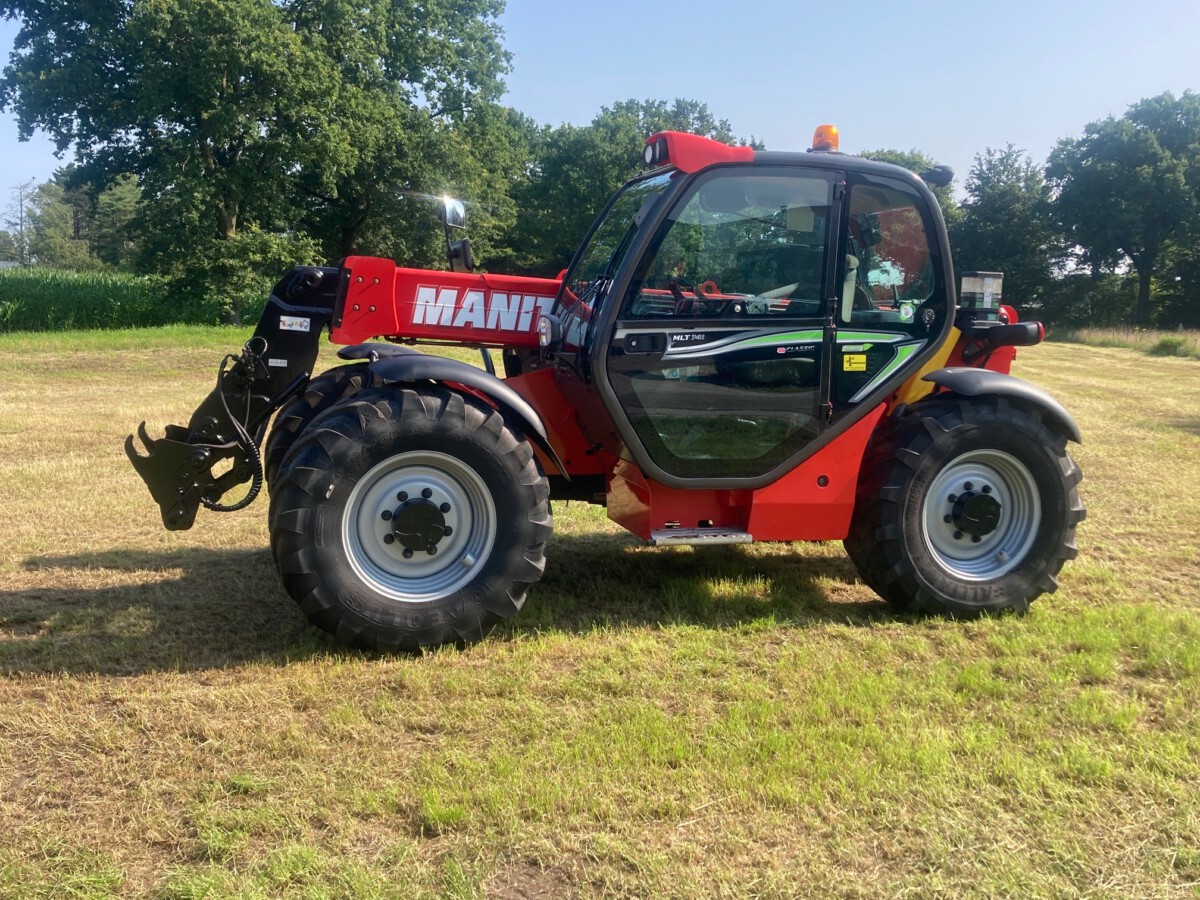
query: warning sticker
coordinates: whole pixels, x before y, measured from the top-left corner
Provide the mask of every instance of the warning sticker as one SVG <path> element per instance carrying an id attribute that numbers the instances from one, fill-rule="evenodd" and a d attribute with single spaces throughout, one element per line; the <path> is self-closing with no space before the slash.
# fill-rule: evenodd
<path id="1" fill-rule="evenodd" d="M 287 331 L 310 332 L 311 326 L 311 320 L 306 317 L 294 317 L 281 315 L 279 319 L 279 326 L 280 330 Z"/>
<path id="2" fill-rule="evenodd" d="M 867 369 L 867 358 L 866 354 L 845 354 L 843 357 L 843 370 L 847 372 L 865 372 Z"/>

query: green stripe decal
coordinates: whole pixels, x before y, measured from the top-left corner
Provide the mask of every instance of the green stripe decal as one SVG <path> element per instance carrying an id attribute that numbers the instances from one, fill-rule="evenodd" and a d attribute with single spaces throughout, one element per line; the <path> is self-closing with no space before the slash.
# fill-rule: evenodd
<path id="1" fill-rule="evenodd" d="M 761 346 L 774 346 L 782 344 L 820 342 L 823 338 L 823 332 L 819 330 L 809 330 L 811 331 L 790 332 L 770 334 L 744 340 L 732 345 L 729 349 L 743 349 Z"/>
<path id="2" fill-rule="evenodd" d="M 885 381 L 902 366 L 909 359 L 921 349 L 925 342 L 921 341 L 897 347 L 895 354 L 891 361 L 880 370 L 873 379 L 864 386 L 849 399 L 851 403 L 857 402 Z"/>
<path id="3" fill-rule="evenodd" d="M 758 335 L 727 343 L 715 342 L 706 344 L 692 345 L 685 344 L 671 347 L 663 356 L 664 360 L 690 359 L 702 356 L 714 356 L 762 347 L 773 347 L 791 344 L 820 343 L 823 339 L 823 333 L 820 329 L 807 331 L 779 332 Z"/>
<path id="4" fill-rule="evenodd" d="M 879 342 L 894 343 L 908 339 L 908 335 L 884 332 L 839 331 L 837 335 L 837 343 Z"/>

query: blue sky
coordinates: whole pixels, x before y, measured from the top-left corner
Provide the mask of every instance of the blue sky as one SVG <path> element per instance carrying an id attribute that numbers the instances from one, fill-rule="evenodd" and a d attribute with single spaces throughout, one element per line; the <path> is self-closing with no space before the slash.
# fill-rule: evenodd
<path id="1" fill-rule="evenodd" d="M 843 2 L 791 0 L 695 0 L 575 2 L 568 0 L 510 0 L 501 21 L 513 62 L 506 102 L 543 123 L 587 123 L 602 106 L 621 100 L 690 98 L 705 102 L 716 117 L 729 119 L 737 135 L 762 139 L 770 149 L 805 149 L 816 124 L 829 121 L 840 126 L 843 151 L 917 148 L 957 169 L 960 185 L 976 153 L 1012 142 L 1042 161 L 1059 138 L 1079 135 L 1088 121 L 1122 113 L 1131 102 L 1166 91 L 1200 90 L 1200 0 L 1004 0 L 990 4 L 936 0 Z M 12 116 L 0 114 L 0 192 L 29 178 L 46 179 L 58 163 L 44 137 L 20 145 Z M 17 24 L 0 21 L 0 59 L 7 60 Z"/>

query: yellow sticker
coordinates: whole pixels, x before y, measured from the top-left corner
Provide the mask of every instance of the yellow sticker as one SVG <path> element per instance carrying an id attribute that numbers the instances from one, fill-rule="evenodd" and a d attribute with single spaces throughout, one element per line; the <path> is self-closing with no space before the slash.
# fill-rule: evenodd
<path id="1" fill-rule="evenodd" d="M 845 354 L 843 357 L 843 370 L 847 372 L 865 372 L 867 369 L 867 356 L 864 354 Z"/>

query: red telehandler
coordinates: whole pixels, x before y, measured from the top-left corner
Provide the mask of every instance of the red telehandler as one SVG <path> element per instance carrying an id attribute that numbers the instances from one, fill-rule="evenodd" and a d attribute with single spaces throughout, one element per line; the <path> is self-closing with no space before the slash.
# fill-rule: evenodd
<path id="1" fill-rule="evenodd" d="M 127 439 L 126 453 L 154 496 L 167 529 L 189 529 L 200 506 L 221 512 L 245 507 L 267 485 L 271 547 L 283 583 L 311 620 L 349 645 L 393 651 L 480 640 L 500 620 L 515 614 L 544 569 L 555 498 L 605 504 L 610 518 L 653 545 L 842 540 L 865 583 L 896 608 L 961 616 L 1028 608 L 1076 553 L 1075 530 L 1085 513 L 1076 488 L 1082 476 L 1066 449 L 1081 433 L 1067 411 L 1043 390 L 1008 375 L 1016 347 L 1041 342 L 1044 329 L 999 303 L 991 273 L 977 273 L 958 301 L 944 222 L 929 184 L 949 183 L 945 168 L 922 174 L 836 152 L 836 130 L 823 125 L 808 153 L 768 152 L 671 131 L 650 136 L 644 149 L 648 171 L 614 194 L 558 280 L 471 273 L 469 240 L 449 240 L 464 223 L 463 204 L 447 199 L 442 209 L 452 270 L 414 270 L 378 258 L 349 257 L 337 267 L 296 267 L 276 285 L 252 339 L 221 364 L 216 386 L 184 427 L 171 425 L 157 441 L 138 428 L 148 456 Z M 480 348 L 483 367 L 418 352 L 421 342 Z M 313 375 L 320 337 L 327 326 L 345 364 Z M 226 503 L 229 491 L 248 483 L 243 499 Z"/>

